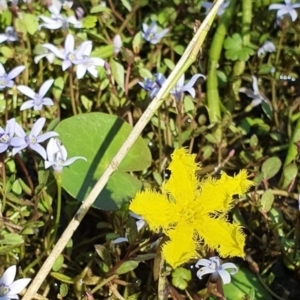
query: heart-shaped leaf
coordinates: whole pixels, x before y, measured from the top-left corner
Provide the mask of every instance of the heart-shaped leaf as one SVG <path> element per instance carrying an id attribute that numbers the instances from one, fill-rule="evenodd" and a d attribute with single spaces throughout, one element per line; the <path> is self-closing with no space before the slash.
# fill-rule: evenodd
<path id="1" fill-rule="evenodd" d="M 72 117 L 61 122 L 55 129 L 60 135 L 62 141 L 68 152 L 68 157 L 79 156 L 84 156 L 88 161 L 79 160 L 70 166 L 64 169 L 63 176 L 63 188 L 71 195 L 82 202 L 104 172 L 119 149 L 128 136 L 132 129 L 126 122 L 115 116 L 102 113 L 91 113 Z M 118 168 L 110 178 L 107 184 L 94 203 L 94 207 L 106 210 L 111 210 L 118 209 L 124 202 L 129 201 L 142 186 L 142 183 L 134 177 L 126 173 L 132 171 L 141 171 L 149 167 L 151 163 L 151 153 L 143 139 L 139 137 Z"/>

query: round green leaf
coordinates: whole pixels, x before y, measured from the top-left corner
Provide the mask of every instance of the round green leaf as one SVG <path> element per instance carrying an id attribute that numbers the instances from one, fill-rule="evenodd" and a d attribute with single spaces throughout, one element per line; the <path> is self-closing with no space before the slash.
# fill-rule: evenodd
<path id="1" fill-rule="evenodd" d="M 266 191 L 265 191 L 261 198 L 260 203 L 261 201 L 262 208 L 264 212 L 269 212 L 272 207 L 272 205 L 274 201 L 274 196 L 271 190 L 270 189 Z"/>
<path id="2" fill-rule="evenodd" d="M 78 200 L 83 201 L 106 169 L 117 152 L 128 136 L 132 129 L 125 121 L 115 116 L 102 113 L 91 113 L 72 117 L 61 122 L 55 129 L 60 135 L 62 141 L 68 152 L 68 158 L 75 156 L 84 156 L 88 161 L 79 160 L 68 167 L 64 168 L 63 177 L 63 188 L 71 195 Z M 151 163 L 151 153 L 143 139 L 139 137 L 130 151 L 120 165 L 110 178 L 107 184 L 94 203 L 94 207 L 106 210 L 111 210 L 118 209 L 124 202 L 129 201 L 142 186 L 142 183 L 137 179 L 126 173 L 132 171 L 141 171 L 149 167 Z"/>
<path id="3" fill-rule="evenodd" d="M 281 160 L 277 157 L 269 157 L 262 165 L 262 170 L 265 179 L 269 179 L 273 177 L 277 174 L 281 167 Z"/>
<path id="4" fill-rule="evenodd" d="M 298 173 L 298 169 L 296 165 L 292 163 L 284 167 L 283 172 L 283 178 L 284 178 L 282 186 L 283 189 L 287 188 L 290 184 L 296 177 Z"/>

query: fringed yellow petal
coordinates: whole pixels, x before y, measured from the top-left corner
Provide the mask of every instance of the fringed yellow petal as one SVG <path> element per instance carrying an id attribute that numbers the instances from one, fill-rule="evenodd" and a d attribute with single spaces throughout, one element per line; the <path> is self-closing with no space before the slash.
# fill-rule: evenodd
<path id="1" fill-rule="evenodd" d="M 192 258 L 197 256 L 196 247 L 196 243 L 193 237 L 194 231 L 192 227 L 181 225 L 183 226 L 177 226 L 175 230 L 170 230 L 168 233 L 170 240 L 163 245 L 162 251 L 162 255 L 165 259 L 168 264 L 175 268 L 190 260 Z"/>
<path id="2" fill-rule="evenodd" d="M 218 180 L 213 179 L 210 177 L 205 180 L 205 181 L 201 183 L 201 193 L 197 198 L 197 202 L 199 202 L 199 210 L 201 210 L 202 214 L 208 213 L 221 212 L 227 212 L 231 207 L 230 205 L 232 201 L 232 194 L 229 194 L 226 187 L 223 183 Z"/>
<path id="3" fill-rule="evenodd" d="M 169 180 L 162 186 L 163 192 L 169 193 L 173 197 L 170 200 L 174 201 L 180 205 L 185 205 L 195 199 L 195 194 L 197 191 L 198 185 L 198 181 L 195 172 L 200 169 L 199 164 L 195 163 L 195 159 L 196 155 L 189 154 L 187 150 L 182 148 L 175 150 L 172 156 L 172 160 L 169 166 L 169 170 L 171 171 L 171 176 Z"/>
<path id="4" fill-rule="evenodd" d="M 236 194 L 240 195 L 244 193 L 255 183 L 247 179 L 247 170 L 243 170 L 239 172 L 239 174 L 233 177 L 229 176 L 226 173 L 222 173 L 221 179 L 219 181 L 220 185 L 221 184 L 225 186 L 229 194 L 233 195 Z"/>
<path id="5" fill-rule="evenodd" d="M 145 191 L 137 193 L 135 197 L 130 204 L 129 209 L 135 213 L 142 216 L 147 222 L 149 226 L 152 230 L 157 230 L 160 228 L 167 229 L 171 223 L 175 221 L 173 217 L 173 212 L 175 209 L 175 204 L 169 202 L 166 196 L 151 190 L 145 190 Z"/>
<path id="6" fill-rule="evenodd" d="M 245 256 L 244 251 L 245 239 L 245 235 L 243 234 L 239 225 L 235 223 L 231 224 L 224 218 L 213 218 L 207 217 L 201 225 L 199 224 L 196 229 L 199 234 L 204 240 L 205 244 L 209 247 L 218 251 L 222 257 L 231 256 L 238 256 L 243 257 Z"/>

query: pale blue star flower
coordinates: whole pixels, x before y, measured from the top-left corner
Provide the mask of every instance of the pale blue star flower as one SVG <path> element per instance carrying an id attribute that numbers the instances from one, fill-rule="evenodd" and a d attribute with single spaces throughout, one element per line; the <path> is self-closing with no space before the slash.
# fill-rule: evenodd
<path id="1" fill-rule="evenodd" d="M 55 54 L 48 49 L 47 49 L 43 47 L 42 46 L 39 52 L 41 54 L 36 55 L 34 58 L 34 62 L 37 64 L 42 58 L 46 57 L 46 58 L 51 65 L 54 62 L 55 58 Z"/>
<path id="2" fill-rule="evenodd" d="M 61 9 L 63 4 L 59 3 L 54 4 L 56 5 L 52 5 L 48 8 L 51 13 L 51 16 L 49 17 L 41 15 L 39 17 L 44 23 L 43 22 L 40 26 L 39 24 L 39 29 L 43 28 L 44 27 L 48 29 L 53 29 L 53 30 L 61 28 L 67 28 L 70 22 L 75 28 L 82 28 L 82 22 L 76 19 L 76 17 L 74 16 L 65 17 L 60 14 Z"/>
<path id="3" fill-rule="evenodd" d="M 217 13 L 218 16 L 220 16 L 224 14 L 225 10 L 229 5 L 229 2 L 225 2 L 223 3 L 222 3 Z M 211 2 L 206 1 L 202 2 L 202 7 L 205 8 L 206 12 L 204 13 L 207 15 L 213 5 L 213 3 Z"/>
<path id="4" fill-rule="evenodd" d="M 235 275 L 238 271 L 238 269 L 235 264 L 231 263 L 227 263 L 221 264 L 221 261 L 219 257 L 215 256 L 216 257 L 211 257 L 208 259 L 199 259 L 195 266 L 199 269 L 199 266 L 204 266 L 197 271 L 197 277 L 202 280 L 202 276 L 206 275 L 207 274 L 212 274 L 212 279 L 216 280 L 219 277 L 221 277 L 223 284 L 227 284 L 231 282 L 231 276 L 229 275 Z M 231 269 L 231 271 L 226 271 L 226 269 Z"/>
<path id="5" fill-rule="evenodd" d="M 14 265 L 8 268 L 4 273 L 0 279 L 0 300 L 19 299 L 19 298 L 18 294 L 28 285 L 31 280 L 30 278 L 25 278 L 14 281 L 14 280 L 16 273 L 16 266 Z"/>
<path id="6" fill-rule="evenodd" d="M 200 74 L 195 74 L 185 85 L 184 83 L 185 75 L 184 77 L 184 73 L 180 78 L 175 86 L 171 91 L 170 93 L 173 95 L 176 101 L 181 101 L 183 97 L 184 92 L 188 92 L 194 99 L 196 93 L 194 88 L 193 87 L 195 83 L 200 77 L 205 80 L 206 78 L 204 75 Z"/>
<path id="7" fill-rule="evenodd" d="M 258 86 L 258 82 L 256 77 L 254 76 L 252 76 L 253 82 L 253 90 L 243 87 L 242 86 L 239 90 L 239 92 L 244 93 L 250 98 L 252 99 L 251 106 L 254 107 L 262 103 L 262 101 L 266 101 L 265 97 L 260 93 Z"/>
<path id="8" fill-rule="evenodd" d="M 87 41 L 83 42 L 75 51 L 75 43 L 74 36 L 70 34 L 68 34 L 65 40 L 64 47 L 64 49 L 59 49 L 55 46 L 49 43 L 41 45 L 45 48 L 49 50 L 55 54 L 55 56 L 63 60 L 62 65 L 62 70 L 64 71 L 70 67 L 74 62 L 82 59 L 90 55 L 92 48 L 92 43 L 91 41 Z"/>
<path id="9" fill-rule="evenodd" d="M 147 41 L 154 45 L 160 42 L 161 39 L 168 33 L 169 29 L 167 28 L 162 30 L 158 32 L 158 27 L 155 21 L 153 21 L 149 27 L 146 23 L 141 24 L 143 29 L 142 33 L 142 37 Z"/>
<path id="10" fill-rule="evenodd" d="M 96 78 L 98 77 L 98 72 L 96 68 L 96 66 L 104 67 L 105 62 L 103 59 L 95 57 L 90 57 L 86 56 L 81 59 L 77 60 L 74 60 L 73 62 L 76 66 L 76 77 L 79 79 L 83 78 L 87 71 L 89 73 Z"/>
<path id="11" fill-rule="evenodd" d="M 8 9 L 7 2 L 6 0 L 0 0 L 0 13 L 1 13 L 7 10 Z"/>
<path id="12" fill-rule="evenodd" d="M 11 144 L 10 143 L 12 138 L 13 138 L 15 131 L 15 118 L 8 120 L 6 125 L 5 130 L 1 127 L 0 128 L 0 153 L 2 153 L 6 151 Z"/>
<path id="13" fill-rule="evenodd" d="M 9 27 L 6 27 L 5 32 L 6 33 L 0 34 L 0 43 L 2 43 L 6 41 L 12 42 L 17 41 L 18 41 L 18 37 L 14 29 L 15 28 L 11 26 L 7 26 Z"/>
<path id="14" fill-rule="evenodd" d="M 35 123 L 32 128 L 31 132 L 28 134 L 25 133 L 21 126 L 17 123 L 15 125 L 15 134 L 18 136 L 11 139 L 11 146 L 13 146 L 12 154 L 14 155 L 21 151 L 27 147 L 28 147 L 32 150 L 38 153 L 42 156 L 45 161 L 47 156 L 45 149 L 39 144 L 42 142 L 52 137 L 58 136 L 59 134 L 53 131 L 42 134 L 40 134 L 44 125 L 47 119 L 43 118 L 39 118 Z"/>
<path id="15" fill-rule="evenodd" d="M 2 64 L 0 62 L 0 90 L 2 90 L 5 88 L 12 88 L 14 84 L 14 81 L 11 79 L 13 79 L 19 75 L 25 68 L 25 66 L 19 66 L 13 69 L 8 73 L 7 74 Z"/>
<path id="16" fill-rule="evenodd" d="M 266 54 L 266 52 L 275 52 L 276 50 L 276 48 L 273 42 L 269 41 L 266 41 L 259 49 L 257 52 L 257 55 L 260 57 Z"/>
<path id="17" fill-rule="evenodd" d="M 269 10 L 277 10 L 277 19 L 281 19 L 285 16 L 283 15 L 289 15 L 291 19 L 293 22 L 297 19 L 298 15 L 296 10 L 294 9 L 300 7 L 300 3 L 297 3 L 293 4 L 291 0 L 285 0 L 285 4 L 272 4 L 269 6 Z"/>
<path id="18" fill-rule="evenodd" d="M 154 79 L 144 78 L 144 82 L 138 82 L 138 83 L 142 88 L 148 92 L 151 99 L 152 99 L 156 96 L 162 85 L 165 80 L 164 74 L 158 73 L 154 75 Z"/>
<path id="19" fill-rule="evenodd" d="M 47 158 L 45 161 L 45 167 L 46 169 L 50 167 L 52 167 L 56 173 L 61 173 L 64 167 L 68 166 L 74 163 L 76 160 L 81 159 L 86 161 L 88 160 L 84 157 L 80 156 L 76 156 L 69 159 L 67 159 L 67 152 L 66 148 L 62 145 L 60 140 L 56 138 L 51 138 L 48 143 L 47 146 Z"/>
<path id="20" fill-rule="evenodd" d="M 30 99 L 22 104 L 20 108 L 21 111 L 26 110 L 24 109 L 34 108 L 34 110 L 40 110 L 45 106 L 50 106 L 54 105 L 53 100 L 47 97 L 44 97 L 52 85 L 54 81 L 55 80 L 51 79 L 46 81 L 41 85 L 41 86 L 38 93 L 36 93 L 30 88 L 24 85 L 21 85 L 17 86 L 18 91 L 25 95 L 29 97 Z"/>

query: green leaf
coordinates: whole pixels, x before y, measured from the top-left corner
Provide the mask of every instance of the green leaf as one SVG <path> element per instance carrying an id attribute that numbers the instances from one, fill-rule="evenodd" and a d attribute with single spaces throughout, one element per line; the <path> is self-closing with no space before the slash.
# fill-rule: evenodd
<path id="1" fill-rule="evenodd" d="M 2 46 L 0 49 L 1 49 L 1 52 L 5 58 L 13 58 L 15 54 L 15 50 L 12 48 L 6 46 Z"/>
<path id="2" fill-rule="evenodd" d="M 140 52 L 142 45 L 143 41 L 142 34 L 140 31 L 136 33 L 133 39 L 132 44 L 132 48 L 135 54 L 138 54 Z"/>
<path id="3" fill-rule="evenodd" d="M 95 16 L 90 15 L 88 16 L 83 18 L 82 21 L 83 28 L 88 29 L 90 29 L 96 27 L 97 21 L 97 17 Z"/>
<path id="4" fill-rule="evenodd" d="M 64 283 L 69 284 L 74 284 L 74 282 L 72 278 L 66 275 L 56 272 L 51 272 L 50 275 L 54 278 Z"/>
<path id="5" fill-rule="evenodd" d="M 126 261 L 123 263 L 121 265 L 116 271 L 117 274 L 125 274 L 135 269 L 139 264 L 139 262 L 138 261 L 128 260 L 130 261 Z"/>
<path id="6" fill-rule="evenodd" d="M 114 50 L 113 45 L 107 45 L 99 48 L 97 48 L 91 53 L 91 57 L 98 57 L 104 59 L 106 59 L 113 56 L 113 52 Z"/>
<path id="7" fill-rule="evenodd" d="M 283 189 L 286 189 L 296 177 L 298 173 L 298 169 L 296 165 L 294 164 L 290 164 L 286 166 L 285 166 L 283 170 L 283 178 L 284 178 L 282 186 Z"/>
<path id="8" fill-rule="evenodd" d="M 66 296 L 68 293 L 68 286 L 65 284 L 61 284 L 60 286 L 59 293 L 62 297 L 66 297 Z"/>
<path id="9" fill-rule="evenodd" d="M 112 263 L 111 258 L 110 252 L 102 245 L 96 245 L 94 246 L 96 251 L 99 256 L 107 266 L 111 266 Z"/>
<path id="10" fill-rule="evenodd" d="M 191 271 L 181 267 L 176 269 L 172 272 L 172 284 L 176 287 L 182 290 L 186 289 L 188 285 L 188 283 L 191 279 Z"/>
<path id="11" fill-rule="evenodd" d="M 60 254 L 56 260 L 55 261 L 52 267 L 52 270 L 56 272 L 60 270 L 64 262 L 64 258 L 63 255 Z"/>
<path id="12" fill-rule="evenodd" d="M 266 212 L 270 211 L 270 210 L 272 207 L 274 200 L 274 196 L 271 190 L 269 189 L 270 190 L 265 191 L 262 196 L 260 200 L 262 208 L 263 211 Z"/>
<path id="13" fill-rule="evenodd" d="M 91 8 L 90 13 L 92 14 L 96 13 L 103 12 L 106 14 L 110 14 L 111 10 L 105 6 L 101 5 L 97 6 L 95 6 Z"/>
<path id="14" fill-rule="evenodd" d="M 111 70 L 112 70 L 112 74 L 114 78 L 118 84 L 121 88 L 123 91 L 124 89 L 124 79 L 125 73 L 123 65 L 119 63 L 112 59 L 110 62 Z"/>
<path id="15" fill-rule="evenodd" d="M 262 171 L 264 175 L 264 179 L 269 179 L 273 177 L 277 174 L 280 169 L 282 164 L 280 159 L 277 157 L 269 157 L 262 165 Z"/>
<path id="16" fill-rule="evenodd" d="M 54 94 L 55 99 L 59 101 L 62 94 L 62 92 L 64 88 L 64 81 L 62 77 L 59 77 L 55 79 L 54 84 L 52 90 L 53 96 Z"/>
<path id="17" fill-rule="evenodd" d="M 126 122 L 115 116 L 102 113 L 90 113 L 72 117 L 61 122 L 55 130 L 60 134 L 60 138 L 68 151 L 68 157 L 78 156 L 82 156 L 86 157 L 87 161 L 79 160 L 67 168 L 64 169 L 62 186 L 65 190 L 76 199 L 83 201 L 101 176 L 127 137 L 132 129 Z M 125 202 L 129 201 L 142 186 L 142 183 L 137 179 L 126 173 L 132 171 L 140 171 L 149 167 L 151 163 L 151 154 L 149 149 L 143 139 L 139 137 L 116 171 L 113 173 L 104 189 L 97 198 L 94 207 L 106 210 L 113 210 L 118 208 Z"/>
<path id="18" fill-rule="evenodd" d="M 241 267 L 238 272 L 238 273 L 231 277 L 231 283 L 223 285 L 224 293 L 227 300 L 245 300 L 247 295 L 251 294 L 253 289 L 255 290 L 255 300 L 271 300 L 271 297 L 260 282 L 254 273 L 253 273 L 246 268 L 245 267 Z"/>
<path id="19" fill-rule="evenodd" d="M 2 239 L 1 237 L 0 244 L 3 245 L 14 245 L 23 244 L 24 242 L 23 237 L 18 234 L 12 233 L 6 233 Z"/>
<path id="20" fill-rule="evenodd" d="M 121 0 L 122 3 L 126 9 L 130 12 L 132 11 L 132 9 L 131 5 L 128 0 Z"/>
<path id="21" fill-rule="evenodd" d="M 31 35 L 33 35 L 38 31 L 39 25 L 38 19 L 36 15 L 27 13 L 24 13 L 22 14 L 23 18 L 23 22 L 25 26 L 27 32 Z"/>
<path id="22" fill-rule="evenodd" d="M 243 40 L 240 34 L 236 33 L 235 33 L 231 36 L 227 37 L 224 43 L 224 48 L 226 49 L 225 53 L 225 57 L 230 60 L 234 61 L 239 60 L 244 61 L 248 60 L 251 55 L 255 54 L 255 52 L 252 48 L 243 45 Z"/>

